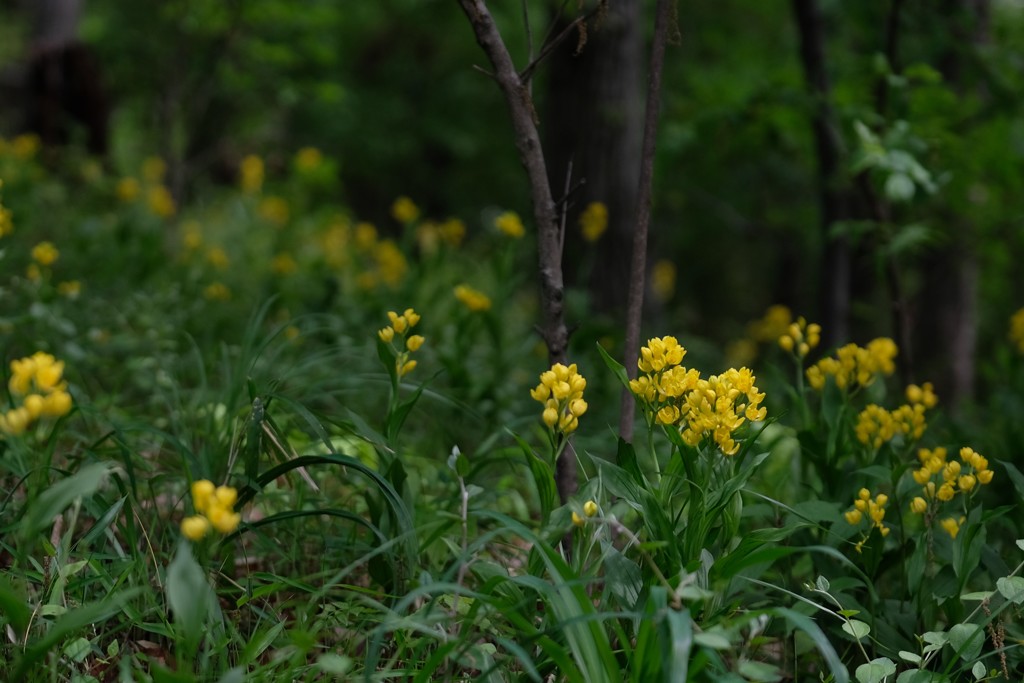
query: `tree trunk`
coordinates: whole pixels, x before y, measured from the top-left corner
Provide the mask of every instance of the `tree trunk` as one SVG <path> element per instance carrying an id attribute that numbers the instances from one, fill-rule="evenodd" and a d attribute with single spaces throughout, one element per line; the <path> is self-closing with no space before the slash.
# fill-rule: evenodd
<path id="1" fill-rule="evenodd" d="M 824 247 L 820 280 L 819 322 L 822 326 L 824 347 L 831 347 L 849 338 L 850 288 L 850 247 L 846 237 L 830 235 L 835 223 L 848 217 L 842 185 L 843 181 L 842 164 L 844 153 L 842 140 L 835 114 L 830 102 L 831 91 L 826 69 L 824 47 L 825 43 L 823 22 L 817 0 L 792 0 L 799 36 L 801 65 L 813 103 L 812 120 L 819 179 L 820 227 Z"/>
<path id="2" fill-rule="evenodd" d="M 549 63 L 544 122 L 545 144 L 553 195 L 559 199 L 564 191 L 566 177 L 571 163 L 572 183 L 585 183 L 571 194 L 566 216 L 566 265 L 568 282 L 586 275 L 596 310 L 620 314 L 626 306 L 633 228 L 640 164 L 643 106 L 643 59 L 642 2 L 638 0 L 617 0 L 590 22 L 583 46 L 576 40 L 566 40 L 552 56 Z M 592 201 L 602 201 L 608 208 L 609 228 L 597 243 L 592 272 L 580 273 L 581 257 L 589 247 L 583 241 L 577 225 L 581 211 Z"/>

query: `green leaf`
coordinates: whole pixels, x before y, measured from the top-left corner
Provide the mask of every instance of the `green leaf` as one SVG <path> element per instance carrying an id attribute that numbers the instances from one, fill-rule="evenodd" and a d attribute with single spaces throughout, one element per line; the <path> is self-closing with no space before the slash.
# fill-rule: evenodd
<path id="1" fill-rule="evenodd" d="M 321 654 L 317 661 L 316 667 L 325 673 L 337 676 L 345 676 L 351 669 L 354 662 L 350 657 L 332 653 Z"/>
<path id="2" fill-rule="evenodd" d="M 856 639 L 859 640 L 869 635 L 871 629 L 867 623 L 857 620 L 850 620 L 842 624 L 842 629 L 847 633 Z"/>
<path id="3" fill-rule="evenodd" d="M 1016 543 L 1020 549 L 1024 550 L 1024 539 L 1020 539 L 1016 540 Z"/>
<path id="4" fill-rule="evenodd" d="M 860 665 L 855 672 L 856 679 L 860 683 L 881 683 L 886 677 L 896 673 L 896 665 L 888 658 L 882 657 L 865 664 Z"/>
<path id="5" fill-rule="evenodd" d="M 949 643 L 958 654 L 962 660 L 968 663 L 975 661 L 980 653 L 984 643 L 983 630 L 979 624 L 960 623 L 953 626 L 949 631 Z"/>
<path id="6" fill-rule="evenodd" d="M 191 544 L 183 539 L 179 544 L 174 557 L 167 570 L 165 589 L 176 630 L 181 638 L 194 646 L 198 643 L 210 614 L 216 605 L 216 596 L 203 571 L 193 556 Z"/>
<path id="7" fill-rule="evenodd" d="M 898 654 L 904 660 L 916 664 L 921 664 L 922 660 L 921 656 L 915 653 L 903 650 L 900 650 Z"/>
<path id="8" fill-rule="evenodd" d="M 732 642 L 722 632 L 705 631 L 694 634 L 693 640 L 698 645 L 712 649 L 719 650 L 727 650 L 733 647 Z"/>
<path id="9" fill-rule="evenodd" d="M 788 608 L 777 608 L 766 612 L 772 614 L 785 618 L 793 626 L 804 632 L 813 642 L 823 657 L 824 661 L 833 677 L 833 683 L 849 683 L 849 674 L 828 638 L 814 620 L 805 615 Z"/>
<path id="10" fill-rule="evenodd" d="M 629 379 L 625 367 L 609 355 L 602 345 L 598 342 L 597 348 L 606 365 L 612 372 L 626 390 L 630 390 L 629 385 Z"/>
<path id="11" fill-rule="evenodd" d="M 1024 603 L 1024 578 L 1017 576 L 1011 577 L 1002 577 L 997 580 L 997 588 L 1000 594 L 1008 600 L 1019 605 Z"/>
<path id="12" fill-rule="evenodd" d="M 913 180 L 907 175 L 903 173 L 893 173 L 887 178 L 884 188 L 885 195 L 893 202 L 899 202 L 908 201 L 913 198 L 916 189 Z"/>
<path id="13" fill-rule="evenodd" d="M 8 622 L 19 632 L 24 632 L 31 618 L 32 611 L 29 607 L 26 596 L 11 583 L 8 576 L 0 575 L 0 611 Z"/>
<path id="14" fill-rule="evenodd" d="M 972 668 L 972 673 L 976 680 L 981 680 L 986 677 L 987 673 L 987 669 L 984 663 L 980 661 L 977 661 Z"/>
<path id="15" fill-rule="evenodd" d="M 781 674 L 778 668 L 772 665 L 762 662 L 745 660 L 740 662 L 737 671 L 748 680 L 752 681 L 768 683 L 781 680 Z"/>
<path id="16" fill-rule="evenodd" d="M 46 489 L 31 506 L 26 514 L 22 524 L 22 531 L 26 536 L 30 536 L 51 525 L 54 518 L 70 506 L 77 499 L 90 496 L 102 486 L 108 474 L 115 469 L 115 464 L 107 462 L 91 463 L 81 468 L 77 472 Z"/>
<path id="17" fill-rule="evenodd" d="M 510 435 L 514 438 L 523 453 L 537 489 L 541 510 L 541 524 L 546 524 L 558 501 L 558 493 L 553 471 L 548 462 L 535 455 L 529 444 L 515 433 L 509 431 Z"/>
<path id="18" fill-rule="evenodd" d="M 960 599 L 964 601 L 981 601 L 989 599 L 994 593 L 994 591 L 978 591 L 974 592 L 966 593 L 960 596 Z"/>
<path id="19" fill-rule="evenodd" d="M 897 683 L 948 683 L 949 679 L 945 676 L 940 674 L 925 670 L 917 669 L 913 669 L 902 672 L 897 679 Z"/>
<path id="20" fill-rule="evenodd" d="M 76 662 L 82 662 L 89 654 L 91 650 L 91 644 L 89 640 L 80 636 L 68 643 L 64 648 L 64 655 L 72 660 Z"/>
<path id="21" fill-rule="evenodd" d="M 823 576 L 818 576 L 815 582 L 815 586 L 818 591 L 825 592 L 829 592 L 830 584 L 827 578 Z"/>

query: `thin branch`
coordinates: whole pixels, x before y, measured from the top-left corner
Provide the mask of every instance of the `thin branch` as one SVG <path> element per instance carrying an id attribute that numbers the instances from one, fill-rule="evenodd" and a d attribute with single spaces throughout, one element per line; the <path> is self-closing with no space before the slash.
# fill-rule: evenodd
<path id="1" fill-rule="evenodd" d="M 593 17 L 605 4 L 606 0 L 601 0 L 596 6 L 586 13 L 579 16 L 567 26 L 554 38 L 544 43 L 538 56 L 529 63 L 519 74 L 520 78 L 525 82 L 529 82 L 534 72 L 539 65 L 548 58 L 561 43 L 570 36 L 573 30 Z"/>
<path id="2" fill-rule="evenodd" d="M 636 359 L 639 353 L 643 303 L 646 280 L 646 256 L 651 209 L 654 162 L 662 75 L 665 51 L 671 22 L 673 0 L 658 0 L 657 4 L 648 80 L 641 163 L 627 309 L 625 349 L 624 363 L 629 377 L 635 377 L 637 372 Z M 632 442 L 634 419 L 634 397 L 628 389 L 623 389 L 620 417 L 620 434 L 622 439 Z"/>

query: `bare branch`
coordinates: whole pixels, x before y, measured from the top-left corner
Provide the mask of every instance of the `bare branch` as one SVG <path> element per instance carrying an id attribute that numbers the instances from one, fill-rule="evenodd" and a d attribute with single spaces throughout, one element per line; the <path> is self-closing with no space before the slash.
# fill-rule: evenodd
<path id="1" fill-rule="evenodd" d="M 548 58 L 561 43 L 571 35 L 574 30 L 587 21 L 603 8 L 607 0 L 601 0 L 596 6 L 586 13 L 578 17 L 563 29 L 558 35 L 544 43 L 538 56 L 529 63 L 518 75 L 523 82 L 529 82 L 532 78 L 533 74 L 540 64 Z"/>
<path id="2" fill-rule="evenodd" d="M 636 359 L 639 353 L 644 292 L 646 283 L 646 257 L 648 232 L 650 220 L 654 162 L 662 75 L 665 50 L 672 21 L 672 0 L 657 0 L 654 33 L 651 50 L 638 196 L 628 298 L 624 363 L 631 378 L 636 376 L 637 370 Z M 623 389 L 620 417 L 620 434 L 623 440 L 632 441 L 633 432 L 635 399 L 629 389 Z"/>

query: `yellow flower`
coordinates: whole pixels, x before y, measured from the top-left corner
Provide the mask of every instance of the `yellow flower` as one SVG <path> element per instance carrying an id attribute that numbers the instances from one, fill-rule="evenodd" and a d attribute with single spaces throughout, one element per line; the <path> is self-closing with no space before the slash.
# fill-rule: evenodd
<path id="1" fill-rule="evenodd" d="M 284 198 L 277 196 L 267 196 L 259 204 L 258 209 L 259 215 L 265 220 L 277 227 L 280 228 L 286 225 L 290 218 L 290 210 L 288 202 Z"/>
<path id="2" fill-rule="evenodd" d="M 459 246 L 463 240 L 466 234 L 466 227 L 464 223 L 457 218 L 449 218 L 440 225 L 438 229 L 441 239 L 452 246 Z"/>
<path id="3" fill-rule="evenodd" d="M 777 304 L 769 307 L 762 318 L 751 323 L 748 327 L 748 334 L 753 340 L 765 343 L 779 340 L 787 331 L 793 320 L 791 310 L 787 306 Z"/>
<path id="4" fill-rule="evenodd" d="M 812 388 L 820 390 L 824 387 L 826 378 L 831 375 L 839 389 L 853 389 L 859 386 L 867 386 L 873 383 L 878 374 L 891 375 L 895 370 L 894 359 L 897 353 L 897 348 L 894 342 L 887 338 L 879 338 L 871 341 L 866 347 L 859 347 L 855 344 L 849 344 L 837 350 L 835 358 L 825 358 L 806 370 L 806 375 Z"/>
<path id="5" fill-rule="evenodd" d="M 150 211 L 155 215 L 161 218 L 168 218 L 174 215 L 176 211 L 176 206 L 174 201 L 168 188 L 162 185 L 158 185 L 149 188 L 147 192 L 147 205 Z"/>
<path id="6" fill-rule="evenodd" d="M 264 179 L 264 163 L 261 158 L 255 155 L 248 155 L 242 161 L 240 167 L 240 186 L 245 193 L 252 194 L 259 192 L 262 186 Z"/>
<path id="7" fill-rule="evenodd" d="M 319 149 L 311 146 L 307 146 L 300 149 L 296 154 L 294 158 L 294 162 L 296 169 L 303 173 L 307 173 L 316 170 L 322 162 L 323 158 L 322 154 Z"/>
<path id="8" fill-rule="evenodd" d="M 918 514 L 923 514 L 927 509 L 927 502 L 923 497 L 918 496 L 913 499 L 910 506 L 911 511 Z"/>
<path id="9" fill-rule="evenodd" d="M 275 255 L 271 261 L 270 267 L 273 272 L 279 275 L 287 275 L 293 273 L 298 269 L 298 265 L 294 258 L 289 253 L 283 252 Z"/>
<path id="10" fill-rule="evenodd" d="M 194 508 L 198 514 L 184 519 L 181 526 L 183 535 L 194 541 L 202 539 L 212 528 L 222 534 L 227 534 L 236 530 L 241 520 L 240 514 L 232 511 L 237 499 L 237 491 L 233 487 L 223 486 L 215 487 L 213 483 L 207 480 L 194 481 L 191 487 Z"/>
<path id="11" fill-rule="evenodd" d="M 48 267 L 58 260 L 59 256 L 59 252 L 53 244 L 47 240 L 36 244 L 31 251 L 31 256 L 36 263 L 43 267 Z"/>
<path id="12" fill-rule="evenodd" d="M 680 345 L 675 337 L 671 336 L 649 339 L 647 346 L 641 347 L 641 356 L 638 362 L 638 367 L 641 372 L 647 373 L 658 372 L 681 363 L 686 353 L 686 349 Z"/>
<path id="13" fill-rule="evenodd" d="M 481 292 L 465 284 L 460 284 L 454 288 L 454 296 L 471 311 L 476 312 L 482 312 L 490 309 L 492 304 L 491 299 Z"/>
<path id="14" fill-rule="evenodd" d="M 220 282 L 213 282 L 203 289 L 203 294 L 206 299 L 213 301 L 226 301 L 230 300 L 232 295 L 231 291 L 227 286 Z"/>
<path id="15" fill-rule="evenodd" d="M 23 134 L 14 138 L 11 144 L 11 149 L 16 158 L 22 160 L 28 160 L 35 156 L 41 144 L 39 137 L 34 134 Z"/>
<path id="16" fill-rule="evenodd" d="M 80 295 L 81 289 L 81 283 L 77 280 L 72 280 L 68 281 L 62 281 L 57 286 L 58 293 L 70 299 L 75 299 Z"/>
<path id="17" fill-rule="evenodd" d="M 606 230 L 608 225 L 608 210 L 605 204 L 601 202 L 590 202 L 581 214 L 579 221 L 582 234 L 585 240 L 592 243 L 597 241 Z"/>
<path id="18" fill-rule="evenodd" d="M 594 517 L 598 512 L 598 507 L 595 501 L 589 500 L 583 505 L 583 510 L 586 517 Z"/>
<path id="19" fill-rule="evenodd" d="M 962 516 L 959 520 L 952 518 L 945 518 L 940 521 L 941 527 L 949 534 L 951 538 L 955 540 L 959 532 L 961 524 L 965 520 Z"/>
<path id="20" fill-rule="evenodd" d="M 571 514 L 572 523 L 577 527 L 583 527 L 586 522 L 585 518 L 581 517 L 574 509 Z"/>
<path id="21" fill-rule="evenodd" d="M 422 345 L 425 340 L 423 336 L 419 335 L 412 335 L 406 338 L 406 347 L 410 352 L 414 352 L 418 350 Z"/>
<path id="22" fill-rule="evenodd" d="M 205 256 L 208 263 L 216 269 L 221 270 L 227 269 L 230 264 L 230 260 L 226 252 L 222 247 L 215 246 L 208 249 Z"/>
<path id="23" fill-rule="evenodd" d="M 126 177 L 119 180 L 115 188 L 115 194 L 122 203 L 131 203 L 137 198 L 141 191 L 141 187 L 137 179 L 130 177 Z"/>
<path id="24" fill-rule="evenodd" d="M 499 231 L 510 237 L 517 239 L 522 238 L 525 234 L 525 229 L 519 216 L 514 212 L 509 211 L 501 214 L 495 219 L 495 224 Z"/>
<path id="25" fill-rule="evenodd" d="M 197 221 L 191 220 L 182 224 L 183 232 L 182 242 L 186 250 L 190 251 L 194 251 L 202 245 L 203 241 L 201 226 Z"/>
<path id="26" fill-rule="evenodd" d="M 651 289 L 653 294 L 662 302 L 668 302 L 674 294 L 676 286 L 676 277 L 677 275 L 675 263 L 667 259 L 660 259 L 654 263 L 651 272 Z"/>
<path id="27" fill-rule="evenodd" d="M 820 343 L 820 336 L 821 330 L 820 325 L 814 323 L 808 324 L 804 317 L 799 317 L 796 322 L 791 323 L 786 329 L 785 333 L 778 338 L 778 343 L 783 350 L 794 353 L 799 358 L 803 358 Z"/>
<path id="28" fill-rule="evenodd" d="M 557 363 L 540 375 L 540 382 L 530 393 L 532 398 L 545 405 L 541 418 L 552 434 L 558 433 L 567 436 L 578 428 L 578 418 L 585 414 L 588 407 L 583 398 L 586 382 L 585 378 L 579 374 L 575 363 L 568 366 Z"/>
<path id="29" fill-rule="evenodd" d="M 391 343 L 394 337 L 395 331 L 392 327 L 388 326 L 378 331 L 378 337 L 385 343 Z"/>
<path id="30" fill-rule="evenodd" d="M 391 208 L 391 215 L 399 222 L 405 224 L 414 222 L 420 216 L 420 210 L 412 200 L 406 196 L 401 196 L 394 201 Z"/>

